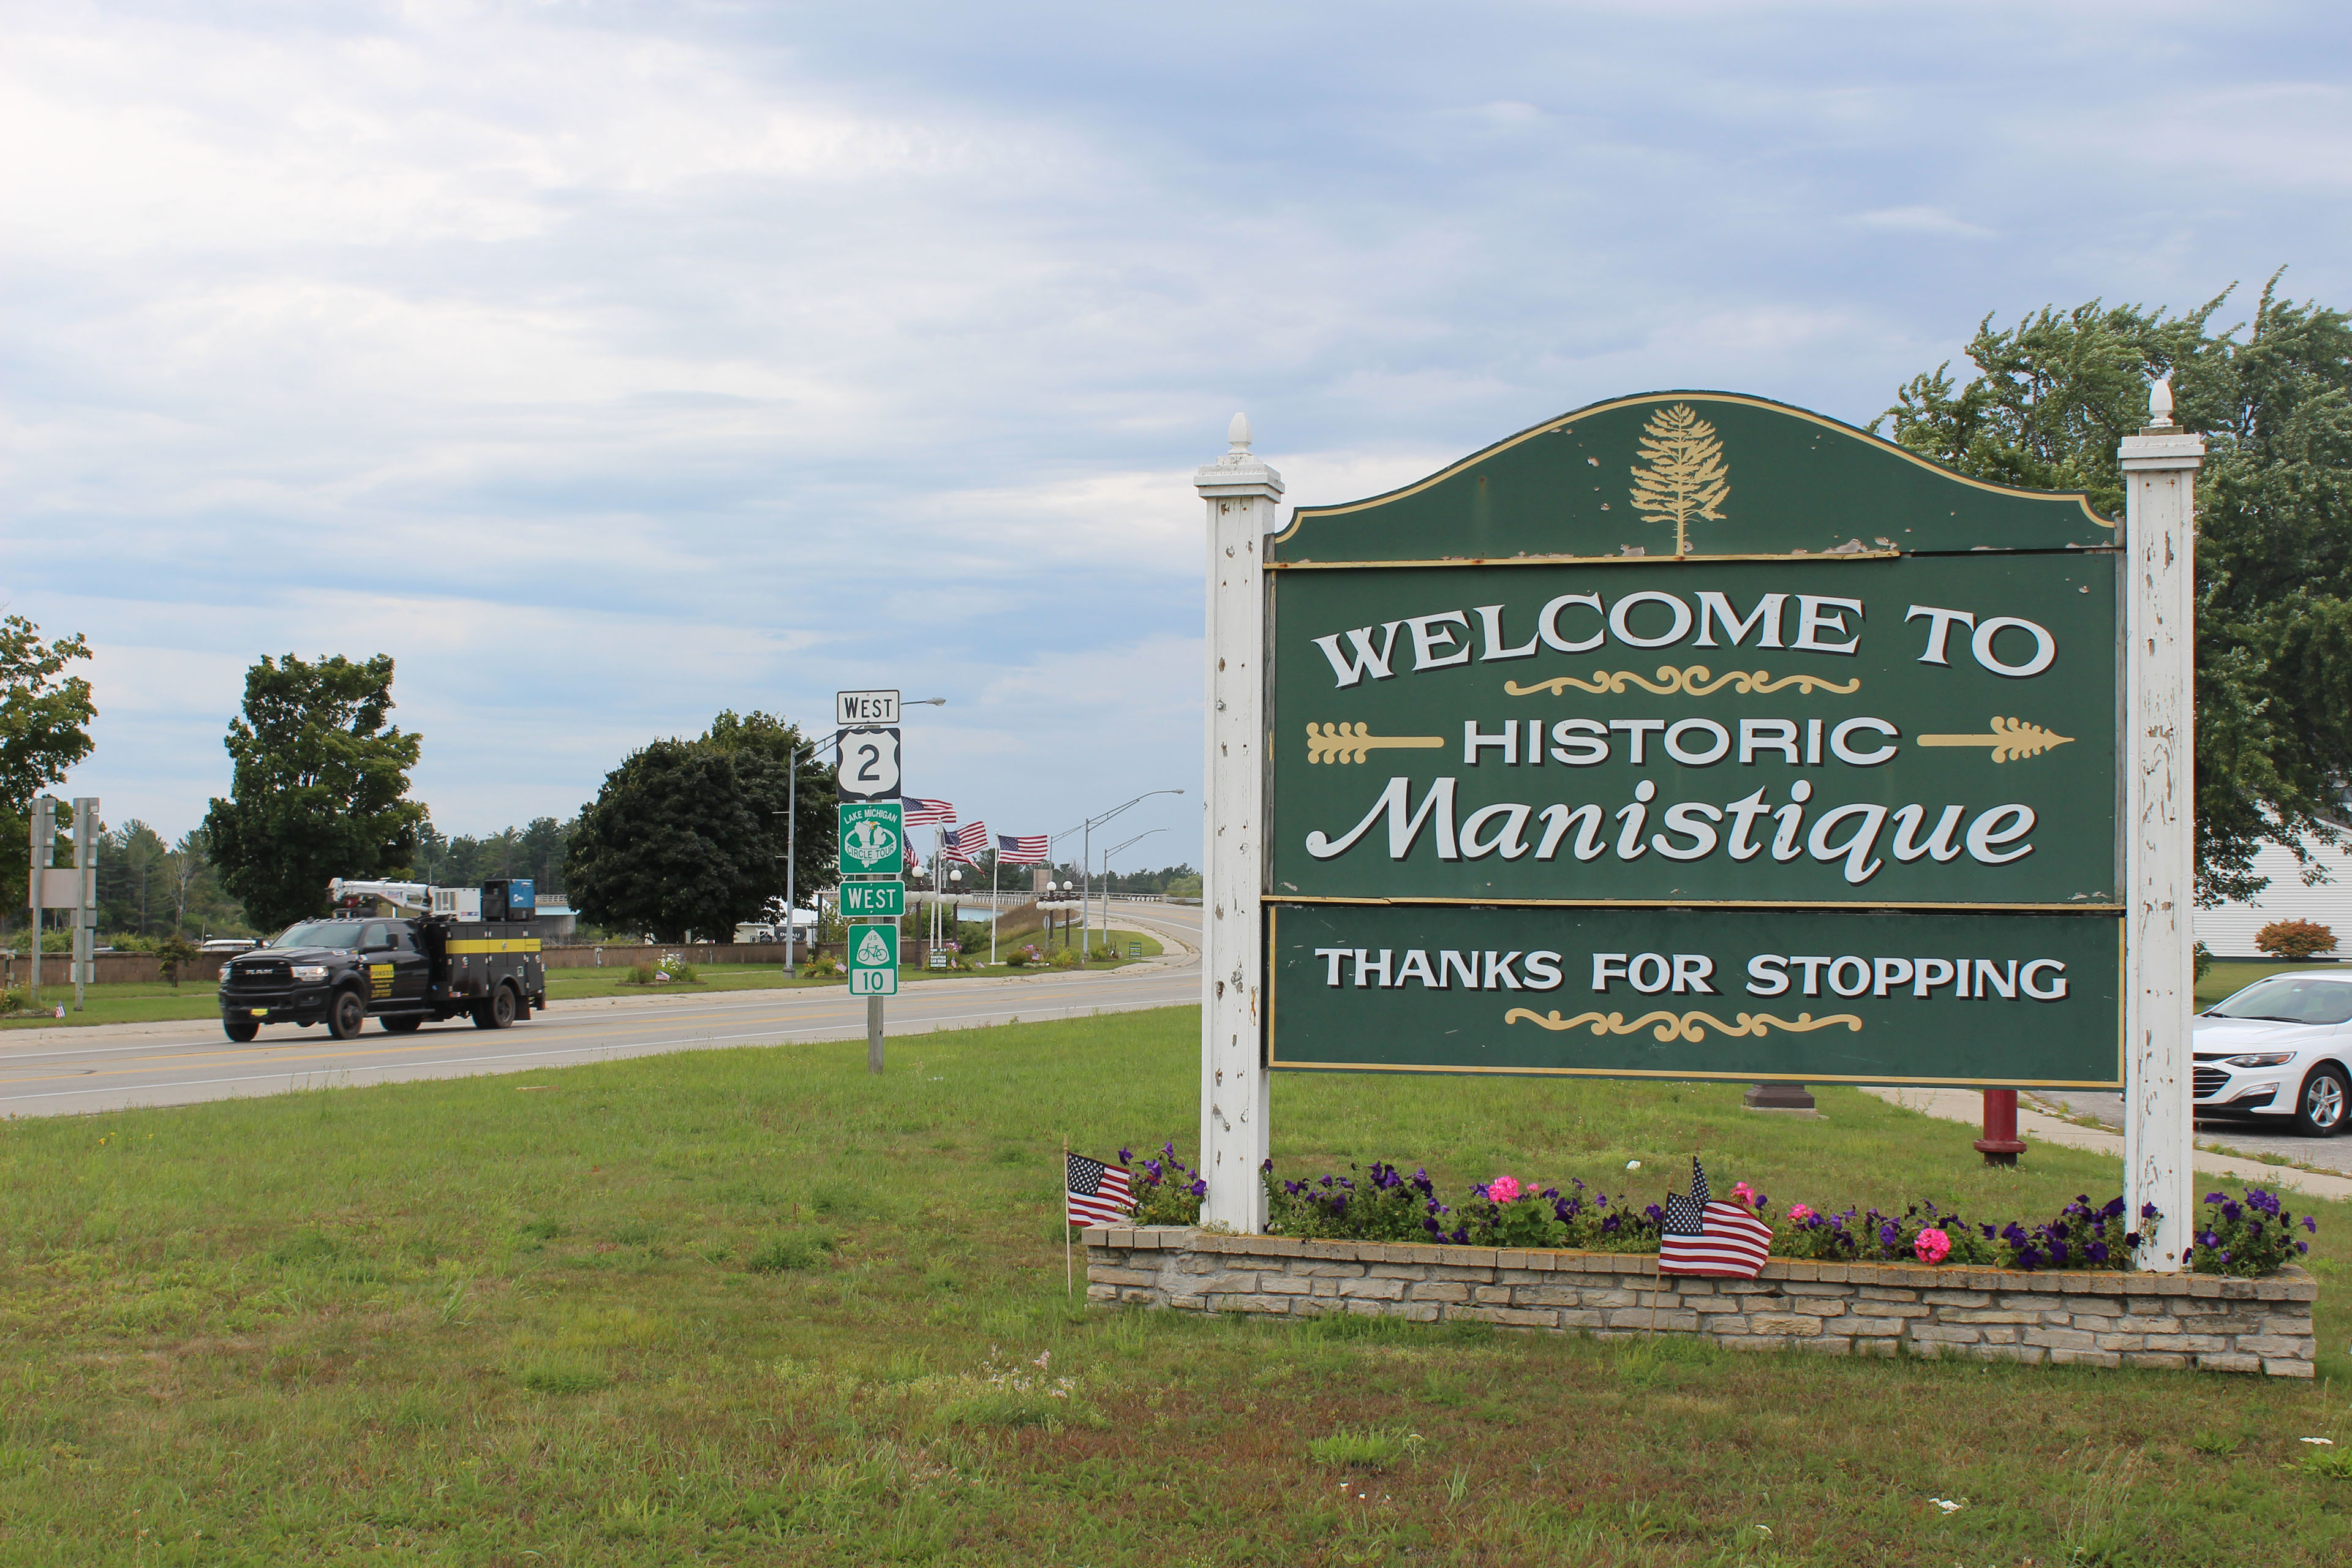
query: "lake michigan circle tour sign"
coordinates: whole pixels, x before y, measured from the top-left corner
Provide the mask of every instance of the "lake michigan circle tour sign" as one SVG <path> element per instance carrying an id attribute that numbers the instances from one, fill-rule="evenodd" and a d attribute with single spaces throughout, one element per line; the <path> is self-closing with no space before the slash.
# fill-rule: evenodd
<path id="1" fill-rule="evenodd" d="M 2076 496 L 2012 490 L 1962 479 L 1849 426 L 1759 398 L 1688 391 L 1611 401 L 1524 432 L 1402 491 L 1351 505 L 1304 509 L 1265 544 L 1268 673 L 1265 1063 L 1276 1068 L 1530 1073 L 2004 1086 L 2116 1086 L 2122 1079 L 2116 531 Z"/>

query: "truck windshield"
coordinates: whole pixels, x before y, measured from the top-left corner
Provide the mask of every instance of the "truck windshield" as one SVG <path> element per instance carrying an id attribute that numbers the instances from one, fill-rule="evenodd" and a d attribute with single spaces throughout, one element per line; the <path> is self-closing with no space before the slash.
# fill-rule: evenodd
<path id="1" fill-rule="evenodd" d="M 305 921 L 292 926 L 270 942 L 269 947 L 284 949 L 306 948 L 357 949 L 362 927 L 359 921 Z"/>
<path id="2" fill-rule="evenodd" d="M 2208 1016 L 2257 1019 L 2317 1025 L 2337 1025 L 2352 1020 L 2352 984 L 2333 980 L 2275 976 L 2258 981 L 2210 1009 Z"/>

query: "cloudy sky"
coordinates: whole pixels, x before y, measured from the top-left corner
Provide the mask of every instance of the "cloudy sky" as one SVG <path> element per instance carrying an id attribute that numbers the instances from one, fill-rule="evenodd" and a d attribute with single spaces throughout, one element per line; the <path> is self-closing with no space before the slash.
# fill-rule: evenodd
<path id="1" fill-rule="evenodd" d="M 2352 305 L 2350 25 L 2340 5 L 1872 3 L 892 5 L 16 1 L 0 5 L 0 162 L 6 394 L 0 603 L 97 647 L 98 749 L 68 786 L 176 835 L 229 780 L 220 737 L 258 655 L 394 654 L 400 721 L 425 737 L 415 792 L 452 833 L 572 813 L 631 748 L 754 707 L 822 722 L 836 687 L 890 686 L 950 702 L 909 721 L 909 784 L 1009 831 L 1052 831 L 1150 788 L 1187 789 L 1129 813 L 1128 864 L 1198 858 L 1201 510 L 1188 479 L 1242 408 L 1298 502 L 1352 500 L 1587 401 L 1664 386 L 1748 389 L 1866 424 L 1907 375 L 1954 356 L 1979 319 L 2093 298 L 2186 307 L 2284 265 L 2293 295 Z"/>

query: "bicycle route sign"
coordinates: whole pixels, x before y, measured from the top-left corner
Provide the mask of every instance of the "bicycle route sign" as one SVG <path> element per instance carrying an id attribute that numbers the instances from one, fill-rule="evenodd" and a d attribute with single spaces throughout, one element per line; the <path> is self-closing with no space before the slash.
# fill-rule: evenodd
<path id="1" fill-rule="evenodd" d="M 2123 1077 L 2117 530 L 2078 496 L 2012 489 L 1965 479 L 1855 427 L 1754 396 L 1686 391 L 1614 400 L 1536 426 L 1385 497 L 1298 510 L 1265 544 L 1268 687 L 1265 1061 L 1277 1068 L 1580 1074 L 1993 1086 L 2116 1086 Z"/>
<path id="2" fill-rule="evenodd" d="M 852 926 L 849 942 L 848 991 L 852 996 L 886 996 L 897 994 L 899 946 L 899 932 L 896 924 Z"/>

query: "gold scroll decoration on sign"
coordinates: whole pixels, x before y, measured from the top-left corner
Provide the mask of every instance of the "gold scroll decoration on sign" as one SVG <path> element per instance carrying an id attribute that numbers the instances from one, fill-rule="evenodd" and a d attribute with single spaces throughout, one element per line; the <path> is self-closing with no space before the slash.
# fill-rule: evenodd
<path id="1" fill-rule="evenodd" d="M 1922 747 L 1962 748 L 1990 748 L 1991 761 L 1996 763 L 2035 756 L 2056 746 L 2073 742 L 2073 739 L 2011 717 L 1994 716 L 1990 721 L 1991 731 L 1985 733 L 1933 733 L 1917 735 L 1916 742 Z"/>
<path id="2" fill-rule="evenodd" d="M 1662 1043 L 1680 1039 L 1698 1043 L 1709 1027 L 1727 1037 L 1762 1037 L 1776 1028 L 1784 1032 L 1803 1033 L 1843 1025 L 1854 1033 L 1862 1030 L 1864 1023 L 1857 1015 L 1837 1015 L 1815 1019 L 1808 1011 L 1790 1021 L 1767 1014 L 1738 1013 L 1736 1024 L 1728 1024 L 1703 1011 L 1678 1014 L 1668 1010 L 1655 1011 L 1627 1021 L 1622 1014 L 1589 1012 L 1564 1018 L 1557 1009 L 1545 1016 L 1526 1008 L 1512 1008 L 1506 1014 L 1506 1026 L 1524 1020 L 1552 1031 L 1567 1031 L 1588 1026 L 1594 1036 L 1630 1035 L 1654 1025 L 1654 1037 Z"/>
<path id="3" fill-rule="evenodd" d="M 1643 461 L 1633 468 L 1632 502 L 1645 522 L 1675 524 L 1676 555 L 1690 552 L 1685 528 L 1693 515 L 1710 521 L 1722 521 L 1725 514 L 1718 510 L 1728 497 L 1727 470 L 1716 430 L 1685 405 L 1677 404 L 1657 413 L 1646 423 L 1640 447 Z"/>
<path id="4" fill-rule="evenodd" d="M 1446 743 L 1443 737 L 1397 737 L 1370 735 L 1367 723 L 1307 724 L 1308 763 L 1356 763 L 1364 762 L 1371 750 L 1380 749 L 1440 749 Z"/>
<path id="5" fill-rule="evenodd" d="M 1727 671 L 1717 677 L 1705 666 L 1676 667 L 1663 664 L 1656 669 L 1654 681 L 1633 671 L 1596 669 L 1591 683 L 1567 675 L 1525 686 L 1507 680 L 1504 689 L 1507 696 L 1523 697 L 1547 692 L 1559 697 L 1570 688 L 1592 694 L 1624 695 L 1629 684 L 1656 695 L 1706 696 L 1727 687 L 1741 695 L 1771 693 L 1793 686 L 1807 696 L 1819 689 L 1847 696 L 1858 691 L 1861 683 L 1858 677 L 1842 683 L 1810 674 L 1788 675 L 1774 680 L 1766 670 Z"/>

